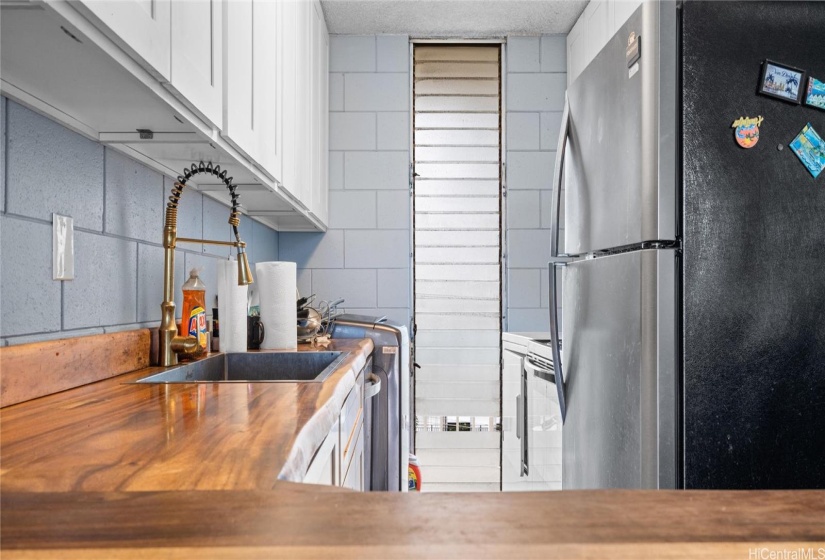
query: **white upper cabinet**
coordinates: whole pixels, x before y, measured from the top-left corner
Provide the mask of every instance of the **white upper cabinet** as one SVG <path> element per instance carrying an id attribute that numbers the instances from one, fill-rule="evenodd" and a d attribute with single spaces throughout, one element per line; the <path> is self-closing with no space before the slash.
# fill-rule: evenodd
<path id="1" fill-rule="evenodd" d="M 328 34 L 319 3 L 309 0 L 295 0 L 280 3 L 283 14 L 282 21 L 279 72 L 283 105 L 281 123 L 283 162 L 282 184 L 292 197 L 322 222 L 326 223 L 327 209 L 327 163 L 328 157 L 326 152 L 328 131 Z"/>
<path id="2" fill-rule="evenodd" d="M 312 181 L 311 185 L 312 199 L 309 210 L 323 223 L 327 223 L 328 213 L 328 135 L 329 101 L 328 71 L 329 63 L 329 37 L 320 5 L 316 4 L 313 13 L 313 56 L 312 65 L 314 76 L 312 88 L 313 98 L 312 123 L 312 145 L 311 149 L 312 159 Z"/>
<path id="3" fill-rule="evenodd" d="M 171 15 L 172 32 L 171 39 L 171 80 L 167 86 L 191 107 L 217 128 L 222 127 L 223 103 L 223 80 L 222 76 L 223 62 L 223 0 L 187 0 L 172 2 Z"/>
<path id="4" fill-rule="evenodd" d="M 298 130 L 301 119 L 299 114 L 298 91 L 300 38 L 304 35 L 299 28 L 299 3 L 294 1 L 280 2 L 281 10 L 281 24 L 278 29 L 280 37 L 280 45 L 278 71 L 278 79 L 282 101 L 281 108 L 281 130 L 283 145 L 282 186 L 297 201 L 301 200 L 301 191 L 299 183 L 300 167 L 298 160 L 302 147 L 297 142 Z"/>
<path id="5" fill-rule="evenodd" d="M 232 0 L 224 4 L 224 42 L 224 106 L 222 134 L 231 144 L 254 160 L 258 166 L 274 180 L 281 180 L 281 147 L 278 117 L 281 100 L 277 78 L 279 46 L 280 4 L 269 0 Z"/>
<path id="6" fill-rule="evenodd" d="M 25 9 L 27 1 L 0 2 L 2 35 L 0 92 L 99 142 L 124 153 L 173 178 L 192 162 L 210 161 L 221 166 L 244 189 L 243 206 L 249 216 L 281 231 L 317 231 L 325 229 L 328 213 L 328 74 L 329 38 L 319 0 L 28 0 L 35 9 Z M 201 176 L 192 184 L 218 200 L 229 201 L 219 178 Z"/>
<path id="7" fill-rule="evenodd" d="M 169 81 L 171 74 L 171 0 L 81 0 L 74 6 L 105 32 L 107 36 L 127 51 L 148 70 L 163 81 Z"/>

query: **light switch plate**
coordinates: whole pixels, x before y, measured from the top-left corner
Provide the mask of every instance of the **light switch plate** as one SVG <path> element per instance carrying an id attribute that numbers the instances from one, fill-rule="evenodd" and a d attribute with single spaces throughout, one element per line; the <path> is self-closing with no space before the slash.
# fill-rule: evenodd
<path id="1" fill-rule="evenodd" d="M 53 214 L 53 280 L 70 280 L 74 279 L 74 253 L 73 230 L 73 220 L 71 217 Z"/>

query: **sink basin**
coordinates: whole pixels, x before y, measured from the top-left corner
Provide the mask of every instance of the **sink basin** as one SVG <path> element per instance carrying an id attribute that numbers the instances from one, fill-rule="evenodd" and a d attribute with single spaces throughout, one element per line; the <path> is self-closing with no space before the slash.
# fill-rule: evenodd
<path id="1" fill-rule="evenodd" d="M 266 352 L 221 354 L 170 368 L 162 372 L 139 379 L 133 383 L 198 383 L 231 382 L 247 383 L 252 382 L 323 382 L 349 354 L 349 352 L 328 351 L 324 352 Z"/>

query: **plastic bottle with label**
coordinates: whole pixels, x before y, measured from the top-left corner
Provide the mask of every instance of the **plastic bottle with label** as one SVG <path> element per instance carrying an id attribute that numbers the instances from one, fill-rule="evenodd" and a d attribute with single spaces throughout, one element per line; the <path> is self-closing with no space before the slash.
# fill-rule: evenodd
<path id="1" fill-rule="evenodd" d="M 208 332 L 205 305 L 206 286 L 198 276 L 199 269 L 195 268 L 190 271 L 189 279 L 182 285 L 183 296 L 181 330 L 181 336 L 192 336 L 197 338 L 199 347 L 197 355 L 203 354 L 207 349 Z"/>

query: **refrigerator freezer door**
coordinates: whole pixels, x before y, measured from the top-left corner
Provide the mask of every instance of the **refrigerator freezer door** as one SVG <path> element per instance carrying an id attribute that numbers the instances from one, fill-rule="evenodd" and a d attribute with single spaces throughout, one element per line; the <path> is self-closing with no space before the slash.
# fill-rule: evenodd
<path id="1" fill-rule="evenodd" d="M 676 224 L 677 43 L 675 2 L 645 2 L 616 34 L 569 88 L 570 128 L 564 170 L 565 206 L 565 237 L 563 249 L 566 254 L 577 255 L 656 240 L 675 240 L 677 233 Z M 628 69 L 627 52 L 631 33 L 641 42 L 641 58 Z"/>
<path id="2" fill-rule="evenodd" d="M 630 488 L 675 488 L 677 483 L 677 421 L 678 401 L 676 371 L 677 255 L 675 249 L 636 251 L 570 263 L 563 270 L 564 345 L 563 350 L 568 409 L 563 431 L 563 489 Z"/>

